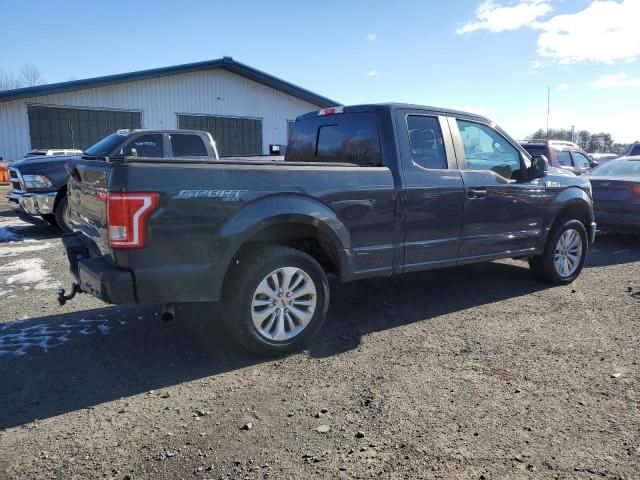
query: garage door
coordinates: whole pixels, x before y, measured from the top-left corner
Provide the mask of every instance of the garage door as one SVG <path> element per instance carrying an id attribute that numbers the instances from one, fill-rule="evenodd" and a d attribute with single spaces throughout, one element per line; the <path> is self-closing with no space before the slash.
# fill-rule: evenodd
<path id="1" fill-rule="evenodd" d="M 141 112 L 116 111 L 36 106 L 28 106 L 28 112 L 31 142 L 31 148 L 72 148 L 84 150 L 103 138 L 119 129 L 141 129 Z"/>
<path id="2" fill-rule="evenodd" d="M 178 129 L 185 129 L 200 130 L 210 132 L 216 142 L 220 156 L 253 155 L 262 155 L 262 121 L 257 119 L 210 116 L 178 115 Z"/>

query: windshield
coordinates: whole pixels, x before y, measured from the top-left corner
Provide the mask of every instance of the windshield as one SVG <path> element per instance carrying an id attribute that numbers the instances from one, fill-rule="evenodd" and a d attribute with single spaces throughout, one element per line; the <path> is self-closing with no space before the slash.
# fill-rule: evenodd
<path id="1" fill-rule="evenodd" d="M 591 176 L 594 177 L 615 176 L 636 177 L 640 178 L 640 161 L 628 160 L 613 160 L 597 168 L 592 171 Z"/>
<path id="2" fill-rule="evenodd" d="M 84 155 L 95 156 L 109 156 L 129 137 L 116 133 L 114 133 L 101 140 L 84 151 Z"/>

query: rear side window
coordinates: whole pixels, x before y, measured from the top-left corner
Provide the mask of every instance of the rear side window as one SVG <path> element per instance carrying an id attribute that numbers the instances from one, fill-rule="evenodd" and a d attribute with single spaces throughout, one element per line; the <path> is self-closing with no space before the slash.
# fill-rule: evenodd
<path id="1" fill-rule="evenodd" d="M 163 140 L 161 134 L 146 134 L 138 137 L 129 142 L 124 148 L 124 156 L 159 158 L 163 157 Z"/>
<path id="2" fill-rule="evenodd" d="M 572 167 L 572 162 L 570 152 L 567 150 L 555 150 L 556 156 L 559 163 L 562 166 Z"/>
<path id="3" fill-rule="evenodd" d="M 175 157 L 206 156 L 207 156 L 207 151 L 201 136 L 190 134 L 172 134 L 170 137 L 173 155 Z"/>
<path id="4" fill-rule="evenodd" d="M 446 158 L 442 134 L 437 119 L 434 117 L 414 115 L 408 115 L 407 120 L 412 161 L 424 168 L 431 169 L 447 169 Z"/>
<path id="5" fill-rule="evenodd" d="M 351 163 L 363 166 L 381 166 L 381 156 L 376 114 L 370 113 L 346 113 L 340 114 L 312 117 L 295 122 L 286 155 L 286 161 L 305 162 L 328 162 Z"/>

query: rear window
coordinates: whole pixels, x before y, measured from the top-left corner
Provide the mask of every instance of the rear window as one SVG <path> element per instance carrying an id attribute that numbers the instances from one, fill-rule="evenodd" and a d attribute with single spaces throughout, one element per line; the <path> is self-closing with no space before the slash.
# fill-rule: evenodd
<path id="1" fill-rule="evenodd" d="M 171 134 L 171 142 L 173 154 L 174 157 L 206 156 L 207 156 L 207 151 L 201 136 L 190 134 Z"/>
<path id="2" fill-rule="evenodd" d="M 640 145 L 636 145 L 631 149 L 630 156 L 640 156 Z"/>
<path id="3" fill-rule="evenodd" d="M 286 161 L 307 162 L 328 162 L 351 163 L 363 166 L 378 166 L 382 165 L 376 114 L 371 113 L 347 113 L 341 114 L 312 117 L 300 121 L 296 121 L 287 150 Z"/>
<path id="4" fill-rule="evenodd" d="M 547 156 L 547 151 L 546 147 L 537 145 L 528 145 L 524 144 L 526 145 L 520 145 L 532 156 L 538 156 L 543 155 Z"/>

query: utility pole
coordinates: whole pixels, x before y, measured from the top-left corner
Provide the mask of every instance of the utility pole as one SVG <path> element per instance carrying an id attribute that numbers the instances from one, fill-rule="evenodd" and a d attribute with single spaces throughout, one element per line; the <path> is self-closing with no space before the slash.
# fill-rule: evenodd
<path id="1" fill-rule="evenodd" d="M 548 94 L 547 101 L 548 99 L 547 106 L 547 119 L 546 123 L 547 137 L 547 141 L 549 138 L 549 124 L 550 104 L 550 87 L 548 87 Z"/>
<path id="2" fill-rule="evenodd" d="M 575 128 L 575 124 L 574 124 L 572 125 L 571 126 L 571 142 L 575 142 L 574 139 Z"/>

